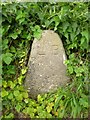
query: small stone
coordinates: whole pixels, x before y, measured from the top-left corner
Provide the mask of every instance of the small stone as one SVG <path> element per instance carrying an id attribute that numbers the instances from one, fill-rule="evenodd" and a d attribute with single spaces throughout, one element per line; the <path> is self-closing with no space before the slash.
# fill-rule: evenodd
<path id="1" fill-rule="evenodd" d="M 50 30 L 45 30 L 44 32 L 43 30 L 42 36 L 40 40 L 35 39 L 33 42 L 32 46 L 31 53 L 28 64 L 28 70 L 25 81 L 25 86 L 29 91 L 29 93 L 30 97 L 35 98 L 36 98 L 38 94 L 41 94 L 46 93 L 52 91 L 54 91 L 59 87 L 63 85 L 65 85 L 69 82 L 69 78 L 66 75 L 66 67 L 64 63 L 65 59 L 66 61 L 66 56 L 64 48 L 61 40 L 59 36 L 54 31 Z"/>

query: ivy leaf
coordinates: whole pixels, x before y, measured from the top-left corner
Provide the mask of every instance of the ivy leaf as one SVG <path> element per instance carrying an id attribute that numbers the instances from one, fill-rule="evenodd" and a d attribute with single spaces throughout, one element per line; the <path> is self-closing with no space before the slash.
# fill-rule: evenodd
<path id="1" fill-rule="evenodd" d="M 37 101 L 40 102 L 43 100 L 43 99 L 40 94 L 37 96 Z"/>
<path id="2" fill-rule="evenodd" d="M 13 99 L 13 94 L 11 92 L 8 96 L 8 99 Z"/>
<path id="3" fill-rule="evenodd" d="M 36 25 L 33 31 L 35 32 L 33 34 L 35 38 L 40 39 L 42 31 L 38 25 Z"/>
<path id="4" fill-rule="evenodd" d="M 1 96 L 4 97 L 8 95 L 8 92 L 4 89 L 2 89 Z"/>
<path id="5" fill-rule="evenodd" d="M 7 86 L 7 82 L 3 80 L 3 81 L 0 80 L 1 81 L 4 88 L 8 87 Z"/>
<path id="6" fill-rule="evenodd" d="M 15 66 L 11 65 L 8 65 L 7 68 L 7 74 L 15 74 Z"/>
<path id="7" fill-rule="evenodd" d="M 14 93 L 13 93 L 17 101 L 22 101 L 23 97 L 23 95 L 19 90 L 15 90 Z"/>
<path id="8" fill-rule="evenodd" d="M 20 94 L 21 93 L 17 90 L 14 91 L 14 96 L 19 96 Z"/>
<path id="9" fill-rule="evenodd" d="M 7 83 L 10 88 L 13 89 L 15 87 L 15 83 L 11 81 L 7 81 L 9 82 Z"/>
<path id="10" fill-rule="evenodd" d="M 72 66 L 68 66 L 69 73 L 72 74 L 73 72 L 73 67 Z"/>
<path id="11" fill-rule="evenodd" d="M 16 53 L 16 50 L 14 46 L 10 46 L 12 47 L 10 49 L 12 53 Z"/>
<path id="12" fill-rule="evenodd" d="M 8 65 L 11 63 L 12 59 L 11 57 L 5 57 L 4 62 Z"/>
<path id="13" fill-rule="evenodd" d="M 70 25 L 69 28 L 68 27 L 67 32 L 70 32 L 72 35 L 72 27 Z"/>
<path id="14" fill-rule="evenodd" d="M 31 39 L 31 35 L 30 32 L 27 36 L 27 39 L 30 40 Z"/>
<path id="15" fill-rule="evenodd" d="M 12 33 L 8 36 L 11 37 L 14 39 L 16 39 L 18 37 L 17 33 Z"/>
<path id="16" fill-rule="evenodd" d="M 4 51 L 7 47 L 8 49 L 8 39 L 6 39 L 2 41 L 2 46 Z"/>
<path id="17" fill-rule="evenodd" d="M 21 70 L 22 74 L 25 74 L 27 71 L 27 69 L 23 69 Z"/>
<path id="18" fill-rule="evenodd" d="M 40 39 L 41 35 L 41 30 L 37 31 L 34 32 L 34 37 L 38 39 Z"/>
<path id="19" fill-rule="evenodd" d="M 10 27 L 10 25 L 6 26 L 8 25 L 4 25 L 4 28 L 2 28 L 2 33 L 3 35 L 6 34 L 6 31 L 7 33 Z"/>
<path id="20" fill-rule="evenodd" d="M 46 108 L 48 113 L 50 113 L 51 109 L 48 105 Z"/>
<path id="21" fill-rule="evenodd" d="M 28 115 L 29 114 L 34 112 L 34 108 L 28 107 L 27 110 Z"/>
<path id="22" fill-rule="evenodd" d="M 22 101 L 23 97 L 23 96 L 19 91 L 19 96 L 16 96 L 16 98 L 18 101 Z"/>
<path id="23" fill-rule="evenodd" d="M 22 94 L 24 98 L 28 98 L 28 93 L 27 92 L 23 92 Z"/>
<path id="24" fill-rule="evenodd" d="M 22 75 L 18 77 L 18 82 L 21 86 L 22 82 L 23 76 Z"/>
<path id="25" fill-rule="evenodd" d="M 16 104 L 15 110 L 16 108 L 17 112 L 21 112 L 20 111 L 22 107 L 19 103 L 17 106 Z"/>
<path id="26" fill-rule="evenodd" d="M 52 101 L 51 104 L 50 102 L 46 108 L 48 113 L 50 113 L 52 109 L 52 108 L 54 105 L 54 103 Z"/>
<path id="27" fill-rule="evenodd" d="M 28 99 L 23 100 L 26 102 L 24 103 L 28 103 Z"/>
<path id="28" fill-rule="evenodd" d="M 8 65 L 11 63 L 12 59 L 12 54 L 10 53 L 5 53 L 7 54 L 2 54 L 2 60 Z"/>

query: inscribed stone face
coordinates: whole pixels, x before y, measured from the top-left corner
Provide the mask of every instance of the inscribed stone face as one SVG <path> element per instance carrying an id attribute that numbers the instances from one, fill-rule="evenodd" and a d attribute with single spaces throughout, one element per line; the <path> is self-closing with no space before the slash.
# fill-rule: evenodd
<path id="1" fill-rule="evenodd" d="M 47 93 L 47 92 L 56 90 L 57 88 L 58 87 L 62 85 L 67 84 L 68 80 L 69 80 L 67 76 L 66 75 L 66 65 L 65 67 L 64 62 L 66 59 L 65 51 L 61 40 L 59 36 L 54 31 L 50 30 L 45 30 L 44 32 L 43 30 L 42 36 L 40 40 L 35 39 L 32 45 L 31 53 L 28 64 L 28 70 L 25 81 L 25 85 L 26 87 L 29 91 L 30 96 L 35 98 L 38 94 Z"/>

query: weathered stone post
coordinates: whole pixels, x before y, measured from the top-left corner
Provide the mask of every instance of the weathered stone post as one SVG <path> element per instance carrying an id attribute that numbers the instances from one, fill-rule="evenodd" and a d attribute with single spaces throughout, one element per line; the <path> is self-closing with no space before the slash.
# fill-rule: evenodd
<path id="1" fill-rule="evenodd" d="M 25 81 L 25 86 L 29 91 L 30 96 L 33 98 L 34 98 L 39 94 L 47 93 L 47 92 L 56 90 L 56 89 L 62 85 L 66 85 L 69 80 L 67 76 L 66 75 L 66 65 L 65 67 L 64 62 L 66 59 L 65 50 L 64 50 L 62 42 L 58 35 L 54 31 L 50 30 L 45 30 L 44 32 L 43 30 L 42 36 L 40 40 L 37 40 L 35 39 L 32 45 L 31 53 L 28 64 L 28 70 Z"/>

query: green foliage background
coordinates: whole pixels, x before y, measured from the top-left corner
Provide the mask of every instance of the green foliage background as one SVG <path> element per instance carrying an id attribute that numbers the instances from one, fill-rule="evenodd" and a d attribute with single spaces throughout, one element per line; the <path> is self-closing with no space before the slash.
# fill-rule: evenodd
<path id="1" fill-rule="evenodd" d="M 2 91 L 1 95 L 3 111 L 2 109 L 3 114 L 1 118 L 13 118 L 19 114 L 19 117 L 28 118 L 26 117 L 33 118 L 80 118 L 88 118 L 88 111 L 89 107 L 88 102 L 88 98 L 89 94 L 88 87 L 89 82 L 88 77 L 89 74 L 88 69 L 88 54 L 89 50 L 88 23 L 89 23 L 88 16 L 89 18 L 88 9 L 88 3 L 70 3 L 60 2 L 56 3 L 42 2 L 36 3 L 14 3 L 2 4 L 2 46 L 0 46 L 2 49 L 2 56 L 1 54 L 0 59 L 2 58 L 2 65 L 0 68 L 3 70 L 2 75 Z M 66 87 L 59 88 L 56 92 L 42 95 L 38 95 L 37 100 L 33 100 L 28 97 L 28 92 L 24 89 L 23 85 L 26 71 L 27 71 L 26 60 L 27 62 L 27 57 L 30 46 L 31 41 L 35 38 L 40 38 L 43 29 L 49 29 L 53 30 L 59 34 L 61 38 L 65 48 L 68 60 L 66 61 L 67 69 L 67 73 L 71 80 L 70 84 L 66 85 Z"/>

